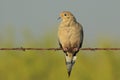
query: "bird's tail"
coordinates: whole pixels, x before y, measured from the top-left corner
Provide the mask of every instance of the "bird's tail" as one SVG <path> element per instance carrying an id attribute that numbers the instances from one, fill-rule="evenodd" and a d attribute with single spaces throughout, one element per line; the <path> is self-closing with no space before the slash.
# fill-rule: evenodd
<path id="1" fill-rule="evenodd" d="M 77 57 L 72 55 L 74 54 L 70 53 L 67 53 L 66 57 L 65 55 L 67 69 L 68 73 L 68 78 L 70 76 L 72 69 L 73 66 L 75 62 L 76 58 Z"/>

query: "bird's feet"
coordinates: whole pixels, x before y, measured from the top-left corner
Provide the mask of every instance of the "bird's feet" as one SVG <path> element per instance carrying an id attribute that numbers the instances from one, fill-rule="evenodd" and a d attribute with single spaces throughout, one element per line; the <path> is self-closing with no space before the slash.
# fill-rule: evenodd
<path id="1" fill-rule="evenodd" d="M 79 50 L 79 48 L 75 48 L 77 47 L 70 49 L 69 50 L 73 50 L 75 52 Z M 63 48 L 63 51 L 67 52 L 68 51 L 68 48 Z"/>
<path id="2" fill-rule="evenodd" d="M 75 52 L 79 50 L 79 48 L 73 48 L 74 53 Z"/>
<path id="3" fill-rule="evenodd" d="M 63 48 L 63 51 L 67 52 L 68 50 L 68 48 Z"/>

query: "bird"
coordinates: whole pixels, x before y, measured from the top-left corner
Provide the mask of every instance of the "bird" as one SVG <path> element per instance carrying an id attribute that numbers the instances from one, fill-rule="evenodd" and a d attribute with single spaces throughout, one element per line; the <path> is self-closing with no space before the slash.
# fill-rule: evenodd
<path id="1" fill-rule="evenodd" d="M 62 11 L 60 14 L 58 19 L 61 19 L 61 21 L 58 28 L 58 42 L 60 46 L 65 54 L 65 59 L 68 75 L 69 78 L 72 70 L 72 68 L 75 63 L 77 56 L 76 58 L 76 54 L 80 51 L 78 50 L 82 47 L 83 39 L 83 29 L 82 25 L 78 22 L 77 21 L 74 15 L 69 11 Z"/>

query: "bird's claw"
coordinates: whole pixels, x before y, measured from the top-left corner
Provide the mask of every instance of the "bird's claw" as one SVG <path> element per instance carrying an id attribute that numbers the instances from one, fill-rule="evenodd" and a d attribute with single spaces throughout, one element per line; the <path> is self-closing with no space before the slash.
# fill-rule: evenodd
<path id="1" fill-rule="evenodd" d="M 68 51 L 68 48 L 63 48 L 64 51 Z"/>
<path id="2" fill-rule="evenodd" d="M 78 48 L 73 48 L 73 52 L 74 50 L 75 52 L 79 50 Z"/>

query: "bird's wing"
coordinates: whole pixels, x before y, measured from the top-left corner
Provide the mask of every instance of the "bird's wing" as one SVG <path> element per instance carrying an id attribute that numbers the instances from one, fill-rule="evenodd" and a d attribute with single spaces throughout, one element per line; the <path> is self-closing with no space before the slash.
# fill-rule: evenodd
<path id="1" fill-rule="evenodd" d="M 81 31 L 81 37 L 80 35 L 81 41 L 79 47 L 80 49 L 82 47 L 84 34 L 83 32 L 83 28 Z"/>
<path id="2" fill-rule="evenodd" d="M 60 48 L 62 48 L 63 49 L 62 44 L 61 45 L 60 40 L 58 40 L 58 41 Z M 67 52 L 63 50 L 63 52 L 65 53 Z"/>
<path id="3" fill-rule="evenodd" d="M 62 43 L 61 45 L 59 38 L 58 41 L 60 48 L 62 48 Z"/>

